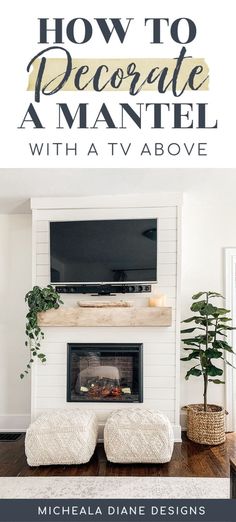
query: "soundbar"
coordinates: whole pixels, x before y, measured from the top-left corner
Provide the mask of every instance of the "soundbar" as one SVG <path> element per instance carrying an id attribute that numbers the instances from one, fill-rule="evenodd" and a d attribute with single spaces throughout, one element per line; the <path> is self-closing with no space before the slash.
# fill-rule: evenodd
<path id="1" fill-rule="evenodd" d="M 56 292 L 60 294 L 66 293 L 71 294 L 89 294 L 100 295 L 104 296 L 104 295 L 132 293 L 138 293 L 151 292 L 151 285 L 147 284 L 136 284 L 118 285 L 114 284 L 100 285 L 91 285 L 64 285 L 55 287 Z"/>

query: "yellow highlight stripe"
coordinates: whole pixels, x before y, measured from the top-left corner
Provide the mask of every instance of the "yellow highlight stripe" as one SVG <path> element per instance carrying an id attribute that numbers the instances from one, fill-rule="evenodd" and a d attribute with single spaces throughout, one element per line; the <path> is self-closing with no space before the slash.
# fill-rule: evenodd
<path id="1" fill-rule="evenodd" d="M 102 70 L 100 81 L 101 86 L 108 82 L 112 75 L 119 68 L 124 71 L 124 76 L 127 76 L 127 67 L 132 63 L 136 63 L 136 71 L 140 73 L 140 78 L 136 88 L 140 87 L 145 80 L 153 68 L 160 68 L 155 71 L 154 77 L 165 68 L 169 68 L 164 83 L 166 85 L 171 81 L 176 64 L 176 59 L 163 58 L 133 59 L 124 58 L 118 59 L 72 59 L 72 66 L 73 69 L 66 83 L 61 90 L 66 91 L 77 91 L 74 81 L 77 70 L 83 66 L 89 66 L 89 71 L 81 76 L 80 83 L 82 87 L 88 83 L 84 90 L 89 91 L 94 91 L 92 79 L 97 70 L 101 65 L 105 65 L 110 71 Z M 208 66 L 203 58 L 194 58 L 190 57 L 183 60 L 178 78 L 177 89 L 181 91 L 186 83 L 193 68 L 197 66 L 202 66 L 202 72 L 195 77 L 194 83 L 196 87 L 202 83 L 198 90 L 207 91 L 209 87 L 209 70 Z M 66 58 L 47 58 L 41 87 L 43 87 L 51 82 L 47 90 L 50 91 L 57 87 L 57 86 L 64 76 L 67 64 Z M 34 63 L 32 71 L 29 76 L 28 91 L 34 91 L 41 59 L 37 58 Z M 104 91 L 129 91 L 133 75 L 123 81 L 117 90 L 109 84 L 104 89 Z M 158 79 L 152 84 L 144 83 L 141 90 L 148 91 L 157 91 Z M 186 90 L 191 90 L 187 84 Z M 172 89 L 170 84 L 168 90 Z"/>

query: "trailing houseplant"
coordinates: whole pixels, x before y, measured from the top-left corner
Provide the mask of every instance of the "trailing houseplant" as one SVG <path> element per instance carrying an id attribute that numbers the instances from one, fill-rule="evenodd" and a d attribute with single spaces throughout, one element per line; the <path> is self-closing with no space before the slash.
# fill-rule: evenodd
<path id="1" fill-rule="evenodd" d="M 182 362 L 194 361 L 194 365 L 186 372 L 185 380 L 189 380 L 190 376 L 203 377 L 203 404 L 191 405 L 187 407 L 188 417 L 187 415 L 188 425 L 187 431 L 189 438 L 197 442 L 211 444 L 216 444 L 222 442 L 225 438 L 224 418 L 225 412 L 221 407 L 208 404 L 208 387 L 210 382 L 216 385 L 224 384 L 223 376 L 224 372 L 224 364 L 222 362 L 234 367 L 225 357 L 226 352 L 233 354 L 234 352 L 227 338 L 227 333 L 234 329 L 229 323 L 232 320 L 228 315 L 231 311 L 215 305 L 215 298 L 224 298 L 220 293 L 207 291 L 198 293 L 192 296 L 193 302 L 190 310 L 195 314 L 181 322 L 185 323 L 189 323 L 189 327 L 181 330 L 183 337 L 184 350 L 190 353 L 186 356 L 181 358 Z"/>
<path id="2" fill-rule="evenodd" d="M 23 373 L 19 374 L 22 380 L 26 374 L 27 375 L 31 369 L 31 366 L 35 358 L 40 359 L 42 363 L 46 362 L 46 355 L 41 352 L 41 342 L 44 338 L 44 334 L 38 324 L 38 313 L 47 311 L 53 308 L 58 309 L 63 302 L 60 298 L 60 296 L 50 284 L 46 288 L 41 288 L 38 286 L 34 286 L 32 290 L 27 293 L 25 297 L 25 301 L 28 306 L 28 312 L 26 316 L 26 328 L 25 332 L 28 339 L 25 341 L 25 345 L 30 351 L 30 358 L 26 368 Z"/>

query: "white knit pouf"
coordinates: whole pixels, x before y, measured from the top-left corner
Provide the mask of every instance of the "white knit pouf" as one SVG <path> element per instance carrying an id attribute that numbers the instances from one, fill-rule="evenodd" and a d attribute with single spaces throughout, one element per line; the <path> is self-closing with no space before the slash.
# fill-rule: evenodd
<path id="1" fill-rule="evenodd" d="M 27 430 L 25 442 L 25 449 L 28 465 L 33 466 L 60 464 L 78 464 L 87 463 L 93 455 L 97 441 L 98 427 L 96 417 L 93 413 L 75 409 L 73 410 L 59 410 L 43 414 L 34 421 Z"/>
<path id="2" fill-rule="evenodd" d="M 106 423 L 104 430 L 104 443 L 106 455 L 108 460 L 115 463 L 162 463 L 169 462 L 172 456 L 174 440 L 172 427 L 168 418 L 159 411 L 137 408 L 128 408 L 130 409 L 117 410 L 110 415 Z"/>

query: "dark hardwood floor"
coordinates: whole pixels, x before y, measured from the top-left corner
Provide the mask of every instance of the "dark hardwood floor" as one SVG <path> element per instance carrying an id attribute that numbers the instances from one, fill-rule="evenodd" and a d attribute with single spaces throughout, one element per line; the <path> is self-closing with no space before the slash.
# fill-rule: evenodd
<path id="1" fill-rule="evenodd" d="M 183 442 L 175 444 L 174 451 L 171 462 L 167 464 L 151 465 L 124 465 L 112 464 L 107 461 L 102 444 L 98 444 L 94 455 L 88 464 L 77 466 L 46 466 L 31 468 L 27 465 L 24 450 L 24 435 L 17 442 L 0 442 L 0 476 L 111 476 L 165 476 L 176 477 L 180 476 L 215 477 L 229 477 L 229 458 L 236 458 L 236 434 L 227 434 L 227 441 L 222 445 L 211 447 L 195 444 L 188 440 L 185 434 L 183 434 Z"/>

